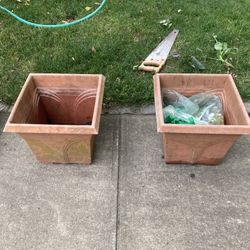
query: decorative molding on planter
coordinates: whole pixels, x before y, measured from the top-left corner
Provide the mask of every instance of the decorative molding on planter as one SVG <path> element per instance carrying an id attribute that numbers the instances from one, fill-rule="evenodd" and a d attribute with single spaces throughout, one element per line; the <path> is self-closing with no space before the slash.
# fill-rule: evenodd
<path id="1" fill-rule="evenodd" d="M 51 119 L 49 121 L 45 121 L 45 123 L 60 124 L 75 124 L 73 125 L 82 124 L 90 124 L 92 120 L 92 116 L 96 97 L 96 89 L 83 90 L 52 88 L 49 89 L 45 88 L 36 88 L 34 93 L 32 109 L 27 119 L 26 123 L 38 124 L 42 122 L 38 119 L 40 116 L 40 119 L 45 116 L 49 117 Z M 45 109 L 47 114 L 41 114 L 41 109 Z M 84 107 L 88 107 L 87 109 Z"/>

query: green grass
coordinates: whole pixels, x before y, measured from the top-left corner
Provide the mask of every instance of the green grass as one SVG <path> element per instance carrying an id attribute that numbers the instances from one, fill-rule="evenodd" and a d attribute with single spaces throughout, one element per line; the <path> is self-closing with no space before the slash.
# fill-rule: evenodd
<path id="1" fill-rule="evenodd" d="M 216 60 L 213 35 L 217 35 L 220 41 L 227 42 L 229 47 L 234 48 L 228 55 L 234 67 L 230 72 L 234 75 L 238 87 L 243 98 L 250 99 L 250 81 L 249 77 L 250 67 L 250 28 L 249 24 L 250 16 L 250 0 L 229 0 L 225 1 L 217 0 L 210 1 L 204 0 L 160 0 L 156 1 L 148 0 L 140 1 L 108 0 L 103 10 L 94 18 L 84 23 L 70 28 L 56 29 L 47 29 L 33 28 L 23 25 L 1 11 L 0 16 L 0 100 L 10 104 L 14 102 L 27 76 L 31 72 L 80 73 L 103 73 L 106 77 L 105 96 L 104 100 L 106 105 L 117 104 L 139 104 L 153 102 L 153 94 L 152 75 L 132 69 L 134 65 L 139 65 L 158 44 L 174 27 L 181 31 L 172 50 L 181 53 L 181 59 L 177 60 L 170 57 L 162 72 L 195 72 L 189 63 L 191 54 L 207 66 L 204 72 L 213 73 L 225 73 L 229 70 L 220 62 Z M 89 6 L 95 9 L 95 0 L 48 1 L 30 0 L 30 5 L 25 5 L 25 0 L 19 1 L 1 0 L 0 4 L 12 10 L 17 14 L 31 21 L 46 23 L 60 23 L 64 20 L 79 18 L 87 13 L 84 7 Z M 158 23 L 166 18 L 170 19 L 173 25 L 170 29 L 162 26 Z M 91 50 L 92 46 L 96 49 L 96 54 Z"/>

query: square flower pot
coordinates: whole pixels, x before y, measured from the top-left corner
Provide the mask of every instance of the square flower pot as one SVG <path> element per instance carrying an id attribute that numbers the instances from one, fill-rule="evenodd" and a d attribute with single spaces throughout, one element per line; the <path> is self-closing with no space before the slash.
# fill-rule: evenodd
<path id="1" fill-rule="evenodd" d="M 157 125 L 157 131 L 163 134 L 163 138 L 164 158 L 167 163 L 181 163 L 194 164 L 217 165 L 222 161 L 226 154 L 233 144 L 241 135 L 245 135 L 250 133 L 250 126 L 249 118 L 233 79 L 231 75 L 225 74 L 156 74 L 154 77 L 154 91 Z M 210 92 L 218 95 L 221 99 L 223 104 L 225 125 L 191 125 L 169 124 L 164 124 L 163 111 L 163 105 L 162 94 L 165 88 L 177 91 L 187 97 L 200 92 Z"/>
<path id="2" fill-rule="evenodd" d="M 98 133 L 101 113 L 105 78 L 101 75 L 67 74 L 30 74 L 27 79 L 22 89 L 5 126 L 4 132 L 14 132 L 19 134 L 27 143 L 40 162 L 47 163 L 71 163 L 90 164 L 92 159 L 95 137 Z"/>

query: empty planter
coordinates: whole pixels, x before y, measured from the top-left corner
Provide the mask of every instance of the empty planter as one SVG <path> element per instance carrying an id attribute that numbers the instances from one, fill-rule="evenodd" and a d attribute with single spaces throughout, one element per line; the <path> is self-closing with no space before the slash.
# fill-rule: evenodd
<path id="1" fill-rule="evenodd" d="M 18 133 L 28 144 L 39 161 L 46 163 L 70 163 L 91 164 L 95 138 L 98 133 L 102 106 L 102 102 L 104 90 L 104 76 L 100 75 L 60 74 L 30 74 L 26 81 L 7 122 L 4 131 Z"/>
<path id="2" fill-rule="evenodd" d="M 198 164 L 215 165 L 220 163 L 232 145 L 241 135 L 250 133 L 250 126 L 249 118 L 235 84 L 231 75 L 224 74 L 220 75 L 208 74 L 156 74 L 154 77 L 154 91 L 156 112 L 157 124 L 157 128 L 158 132 L 162 133 L 163 137 L 164 156 L 167 163 L 181 163 Z M 219 96 L 223 102 L 225 125 L 194 125 L 164 124 L 163 114 L 162 89 L 169 89 L 174 90 L 186 96 L 190 96 L 194 94 L 207 91 L 215 94 Z"/>

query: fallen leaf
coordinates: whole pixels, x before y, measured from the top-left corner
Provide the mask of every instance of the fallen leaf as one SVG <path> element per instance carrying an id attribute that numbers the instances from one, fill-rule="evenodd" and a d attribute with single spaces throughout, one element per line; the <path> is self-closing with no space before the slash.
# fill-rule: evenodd
<path id="1" fill-rule="evenodd" d="M 92 7 L 86 6 L 88 7 L 85 7 L 86 12 L 87 11 L 91 10 Z"/>
<path id="2" fill-rule="evenodd" d="M 94 54 L 95 53 L 97 52 L 94 46 L 93 48 L 92 46 L 91 50 Z"/>

